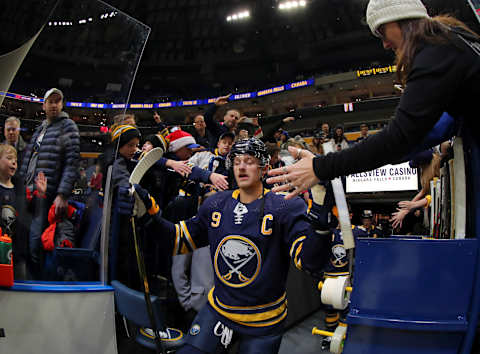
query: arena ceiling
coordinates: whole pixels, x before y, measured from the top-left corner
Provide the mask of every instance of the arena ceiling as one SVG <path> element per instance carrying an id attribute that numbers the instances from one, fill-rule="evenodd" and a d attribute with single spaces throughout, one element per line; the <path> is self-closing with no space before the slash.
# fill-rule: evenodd
<path id="1" fill-rule="evenodd" d="M 383 50 L 381 43 L 370 34 L 364 17 L 367 0 L 307 0 L 307 7 L 289 11 L 278 11 L 279 0 L 227 0 L 108 0 L 109 4 L 119 10 L 114 16 L 100 19 L 103 14 L 111 14 L 109 7 L 92 0 L 63 0 L 50 15 L 56 0 L 27 0 L 6 3 L 0 17 L 5 30 L 0 33 L 0 54 L 17 47 L 34 34 L 47 19 L 72 22 L 72 26 L 46 26 L 24 63 L 12 88 L 19 90 L 42 91 L 45 87 L 58 86 L 61 78 L 68 93 L 80 99 L 116 99 L 115 90 L 106 90 L 107 83 L 125 85 L 134 72 L 135 53 L 139 51 L 142 29 L 122 13 L 128 14 L 151 28 L 133 91 L 134 98 L 145 102 L 168 98 L 183 99 L 214 96 L 226 92 L 247 91 L 318 75 L 368 67 L 373 64 L 388 64 L 392 62 L 392 54 Z M 478 30 L 478 24 L 465 0 L 424 0 L 431 14 L 450 13 L 464 20 Z M 250 11 L 250 17 L 242 21 L 226 22 L 227 15 L 244 10 Z M 77 23 L 81 17 L 88 21 L 81 26 Z"/>

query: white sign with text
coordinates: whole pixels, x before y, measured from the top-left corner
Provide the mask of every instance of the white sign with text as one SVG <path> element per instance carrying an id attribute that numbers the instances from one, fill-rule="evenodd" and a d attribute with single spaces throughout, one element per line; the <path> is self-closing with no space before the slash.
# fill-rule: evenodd
<path id="1" fill-rule="evenodd" d="M 346 193 L 365 192 L 375 192 L 398 191 L 418 190 L 418 182 L 417 169 L 409 166 L 408 162 L 396 165 L 387 165 L 372 171 L 365 172 L 349 175 L 346 178 Z"/>

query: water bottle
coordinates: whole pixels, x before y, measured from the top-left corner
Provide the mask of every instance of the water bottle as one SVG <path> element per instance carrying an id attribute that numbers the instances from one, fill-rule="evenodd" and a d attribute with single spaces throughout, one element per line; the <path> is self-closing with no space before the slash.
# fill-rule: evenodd
<path id="1" fill-rule="evenodd" d="M 11 238 L 6 235 L 2 235 L 4 236 L 0 236 L 0 264 L 9 265 L 13 264 L 12 263 L 12 242 Z"/>

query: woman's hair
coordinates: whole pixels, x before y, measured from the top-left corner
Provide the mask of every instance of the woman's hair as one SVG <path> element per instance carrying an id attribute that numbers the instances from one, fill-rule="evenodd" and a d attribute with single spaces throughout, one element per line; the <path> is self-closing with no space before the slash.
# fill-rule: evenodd
<path id="1" fill-rule="evenodd" d="M 420 179 L 422 188 L 425 193 L 425 195 L 430 194 L 430 181 L 435 177 L 440 177 L 440 166 L 442 158 L 439 153 L 433 153 L 432 160 L 427 164 L 421 166 L 421 175 Z"/>
<path id="2" fill-rule="evenodd" d="M 476 36 L 479 36 L 474 32 L 463 22 L 449 15 L 441 15 L 431 18 L 410 19 L 398 21 L 403 37 L 403 42 L 396 54 L 397 75 L 400 82 L 404 85 L 412 68 L 414 56 L 421 45 L 426 43 L 439 44 L 444 44 L 451 41 L 451 34 L 449 29 L 452 27 L 458 27 L 467 31 Z"/>
<path id="3" fill-rule="evenodd" d="M 337 125 L 334 130 L 333 139 L 334 137 L 334 143 L 337 144 L 341 144 L 343 140 L 347 140 L 346 139 L 344 135 L 344 130 L 343 126 L 339 125 Z M 340 135 L 341 136 L 337 135 L 337 129 L 341 129 L 342 130 L 342 134 Z"/>

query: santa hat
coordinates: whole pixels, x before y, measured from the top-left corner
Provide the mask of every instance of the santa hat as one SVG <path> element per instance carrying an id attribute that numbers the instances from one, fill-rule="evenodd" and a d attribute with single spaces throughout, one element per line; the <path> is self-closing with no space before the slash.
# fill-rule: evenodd
<path id="1" fill-rule="evenodd" d="M 181 130 L 177 130 L 170 134 L 166 137 L 167 141 L 169 141 L 169 151 L 171 152 L 175 152 L 184 147 L 193 148 L 197 148 L 201 146 L 197 144 L 196 143 L 196 142 L 192 135 L 188 133 Z"/>

